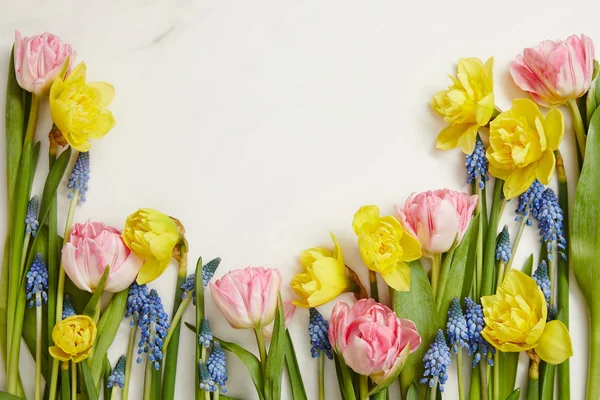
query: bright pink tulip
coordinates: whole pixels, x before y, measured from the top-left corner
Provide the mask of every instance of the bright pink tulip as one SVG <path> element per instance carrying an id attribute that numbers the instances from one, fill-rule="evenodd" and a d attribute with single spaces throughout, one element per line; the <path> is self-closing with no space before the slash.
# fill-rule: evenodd
<path id="1" fill-rule="evenodd" d="M 399 374 L 409 354 L 416 350 L 421 345 L 421 338 L 413 322 L 405 319 L 399 319 L 391 309 L 370 299 L 361 299 L 351 307 L 343 301 L 338 302 L 334 308 L 329 323 L 329 340 L 333 348 L 344 360 L 347 365 L 360 375 L 369 376 L 376 384 L 393 379 Z"/>
<path id="2" fill-rule="evenodd" d="M 529 92 L 535 102 L 546 107 L 554 107 L 559 106 L 570 100 L 578 98 L 587 92 L 590 86 L 594 70 L 594 62 L 595 52 L 594 45 L 591 39 L 584 35 L 578 36 L 572 35 L 565 41 L 544 41 L 536 48 L 527 48 L 510 64 L 510 72 L 516 84 L 523 90 Z"/>
<path id="3" fill-rule="evenodd" d="M 22 36 L 20 32 L 16 30 L 15 35 L 14 57 L 16 76 L 17 80 L 20 86 L 27 91 L 40 95 L 44 95 L 48 93 L 50 87 L 54 80 L 61 72 L 67 59 L 69 60 L 69 69 L 75 57 L 75 53 L 69 44 L 62 42 L 59 37 L 47 32 L 42 34 L 27 38 Z"/>
<path id="4" fill-rule="evenodd" d="M 284 312 L 285 326 L 287 328 L 291 322 L 296 310 L 296 306 L 292 303 L 294 302 L 290 300 L 283 303 Z M 262 328 L 262 336 L 266 341 L 270 341 L 272 337 L 274 325 L 274 319 L 272 322 Z"/>
<path id="5" fill-rule="evenodd" d="M 79 289 L 92 292 L 96 289 L 107 265 L 110 266 L 109 276 L 103 290 L 107 292 L 117 293 L 129 287 L 136 278 L 144 262 L 129 250 L 122 239 L 120 231 L 101 222 L 93 222 L 89 221 L 83 224 L 77 223 L 73 226 L 68 243 L 62 248 L 62 265 L 70 279 Z"/>
<path id="6" fill-rule="evenodd" d="M 261 267 L 248 267 L 248 268 L 231 271 L 210 285 L 210 289 L 213 301 L 232 327 L 238 329 L 259 329 L 266 326 L 274 320 L 278 302 L 278 295 L 280 290 L 282 278 L 278 270 Z"/>
<path id="7" fill-rule="evenodd" d="M 461 240 L 471 220 L 477 201 L 477 196 L 458 192 L 447 189 L 429 191 L 417 194 L 413 193 L 406 201 L 404 209 L 396 206 L 396 216 L 407 230 L 420 241 L 424 255 L 428 257 L 448 251 L 456 240 Z"/>

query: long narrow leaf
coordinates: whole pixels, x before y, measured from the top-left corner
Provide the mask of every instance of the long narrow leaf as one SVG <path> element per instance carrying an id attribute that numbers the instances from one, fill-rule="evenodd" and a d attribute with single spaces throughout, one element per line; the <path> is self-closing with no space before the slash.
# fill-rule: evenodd
<path id="1" fill-rule="evenodd" d="M 496 179 L 495 183 L 493 199 L 489 218 L 487 234 L 485 239 L 484 258 L 481 293 L 482 296 L 491 295 L 493 291 L 493 284 L 495 275 L 495 251 L 498 226 L 500 215 L 500 206 L 502 202 L 502 193 L 504 181 Z"/>
<path id="2" fill-rule="evenodd" d="M 352 377 L 350 372 L 342 357 L 335 352 L 334 357 L 336 369 L 341 396 L 343 400 L 356 400 L 355 389 L 352 381 Z"/>
<path id="3" fill-rule="evenodd" d="M 261 364 L 256 356 L 239 345 L 215 338 L 215 340 L 219 341 L 223 348 L 236 356 L 246 367 L 255 386 L 258 395 L 261 400 L 264 400 L 263 391 L 264 381 Z M 186 325 L 191 329 L 191 325 L 187 324 Z"/>
<path id="4" fill-rule="evenodd" d="M 266 400 L 279 400 L 281 391 L 281 381 L 283 372 L 285 349 L 284 351 L 285 322 L 283 304 L 279 294 L 278 302 L 278 306 L 274 322 L 273 332 L 268 352 L 265 368 L 265 396 Z"/>
<path id="5" fill-rule="evenodd" d="M 5 392 L 0 392 L 0 400 L 26 400 L 23 398 L 19 397 L 9 394 Z"/>
<path id="6" fill-rule="evenodd" d="M 110 266 L 107 265 L 99 282 L 97 287 L 94 291 L 88 303 L 83 310 L 83 314 L 88 316 L 94 318 L 96 314 L 99 310 L 102 293 L 110 272 Z"/>
<path id="7" fill-rule="evenodd" d="M 200 256 L 197 262 L 195 272 L 195 288 L 197 303 L 195 312 L 196 316 L 195 339 L 195 366 L 196 368 L 201 359 L 201 345 L 198 339 L 201 333 L 200 330 L 205 317 L 204 316 L 205 309 L 204 308 L 204 287 L 202 278 L 203 272 L 202 258 Z M 202 394 L 201 390 L 199 388 L 199 373 L 195 374 L 195 400 L 201 400 Z"/>
<path id="8" fill-rule="evenodd" d="M 520 388 L 518 388 L 516 389 L 506 397 L 506 400 L 519 400 L 520 396 Z"/>
<path id="9" fill-rule="evenodd" d="M 299 366 L 291 336 L 288 330 L 286 330 L 284 338 L 285 361 L 288 373 L 293 400 L 307 400 L 307 397 Z"/>
<path id="10" fill-rule="evenodd" d="M 98 395 L 94 381 L 90 370 L 87 362 L 80 362 L 78 365 L 84 384 L 84 390 L 87 396 L 87 400 L 98 400 Z"/>

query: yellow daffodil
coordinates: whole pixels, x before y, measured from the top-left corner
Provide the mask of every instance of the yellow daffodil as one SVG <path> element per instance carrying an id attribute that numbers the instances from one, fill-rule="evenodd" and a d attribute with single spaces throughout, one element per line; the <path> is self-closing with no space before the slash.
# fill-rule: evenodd
<path id="1" fill-rule="evenodd" d="M 489 58 L 485 64 L 478 58 L 461 58 L 458 63 L 456 77 L 449 76 L 453 83 L 448 89 L 438 92 L 433 98 L 431 104 L 435 111 L 440 114 L 449 125 L 439 133 L 436 143 L 437 148 L 444 150 L 460 147 L 465 154 L 471 154 L 474 150 L 478 129 L 488 124 L 494 112 L 493 73 L 493 58 Z"/>
<path id="2" fill-rule="evenodd" d="M 380 273 L 387 284 L 392 288 L 399 291 L 410 291 L 410 269 L 406 262 L 418 260 L 422 255 L 420 242 L 407 232 L 396 218 L 389 216 L 381 217 L 379 207 L 372 205 L 360 207 L 354 217 L 353 229 L 358 237 L 358 243 L 361 256 L 366 265 L 370 270 Z"/>
<path id="3" fill-rule="evenodd" d="M 516 197 L 523 193 L 529 188 L 536 178 L 543 184 L 548 184 L 554 172 L 555 164 L 554 150 L 558 148 L 563 138 L 564 128 L 563 113 L 557 109 L 550 109 L 544 118 L 539 108 L 534 102 L 528 99 L 514 99 L 510 110 L 499 114 L 490 125 L 489 139 L 490 143 L 486 153 L 489 163 L 489 171 L 495 177 L 505 180 L 504 189 L 504 194 L 507 199 Z"/>
<path id="4" fill-rule="evenodd" d="M 301 299 L 293 301 L 295 306 L 308 308 L 320 306 L 334 299 L 341 294 L 351 290 L 353 286 L 352 282 L 349 278 L 347 273 L 343 253 L 335 236 L 332 232 L 331 236 L 334 243 L 333 255 L 328 249 L 322 248 L 313 248 L 303 251 L 300 255 L 300 262 L 306 271 L 296 275 L 291 282 L 291 286 L 294 291 Z"/>
<path id="5" fill-rule="evenodd" d="M 52 338 L 55 344 L 49 348 L 49 352 L 52 357 L 61 361 L 72 361 L 76 363 L 80 362 L 88 358 L 90 354 L 97 335 L 97 330 L 96 325 L 90 317 L 83 315 L 74 315 L 56 323 L 52 331 Z"/>
<path id="6" fill-rule="evenodd" d="M 86 82 L 86 63 L 81 63 L 63 80 L 60 76 L 55 79 L 50 90 L 49 98 L 51 115 L 54 123 L 61 132 L 67 143 L 77 151 L 86 152 L 90 150 L 91 144 L 89 139 L 99 139 L 106 135 L 115 125 L 115 121 L 111 112 L 105 109 L 114 99 L 114 87 L 106 82 Z"/>
<path id="7" fill-rule="evenodd" d="M 173 250 L 179 241 L 180 237 L 177 226 L 172 218 L 158 211 L 148 208 L 143 208 L 128 217 L 122 235 L 123 240 L 133 253 L 145 261 L 137 277 L 137 283 L 141 285 L 151 282 L 160 276 L 168 266 L 173 255 Z"/>
<path id="8" fill-rule="evenodd" d="M 520 271 L 510 269 L 496 295 L 481 297 L 484 314 L 485 326 L 481 333 L 484 338 L 497 349 L 503 352 L 519 352 L 533 349 L 541 359 L 550 364 L 559 364 L 573 355 L 572 345 L 568 329 L 561 321 L 557 320 L 546 322 L 547 314 L 547 307 L 545 297 L 533 279 Z"/>

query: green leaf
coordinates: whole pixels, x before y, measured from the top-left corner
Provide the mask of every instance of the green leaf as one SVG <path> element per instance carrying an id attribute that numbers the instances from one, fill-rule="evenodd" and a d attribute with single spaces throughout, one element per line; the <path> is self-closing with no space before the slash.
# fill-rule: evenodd
<path id="1" fill-rule="evenodd" d="M 278 306 L 274 322 L 273 332 L 268 352 L 265 368 L 265 400 L 278 400 L 281 396 L 281 381 L 283 372 L 285 351 L 284 348 L 285 322 L 283 305 L 280 293 L 278 299 Z"/>
<path id="2" fill-rule="evenodd" d="M 83 379 L 84 385 L 84 392 L 86 393 L 88 400 L 98 400 L 98 396 L 93 378 L 87 362 L 78 362 L 79 369 Z"/>
<path id="3" fill-rule="evenodd" d="M 219 395 L 219 399 L 224 400 L 238 400 L 238 399 L 228 396 L 221 394 Z"/>
<path id="4" fill-rule="evenodd" d="M 235 355 L 246 367 L 254 384 L 260 400 L 264 400 L 265 398 L 263 394 L 264 381 L 261 364 L 256 356 L 239 345 L 215 338 L 220 343 L 224 350 L 228 351 Z M 192 329 L 191 325 L 186 323 L 186 326 L 195 332 L 195 327 Z"/>
<path id="5" fill-rule="evenodd" d="M 476 243 L 477 231 L 479 224 L 479 215 L 473 218 L 462 240 L 454 252 L 451 262 L 443 268 L 441 273 L 439 291 L 437 299 L 437 305 L 438 315 L 445 319 L 448 310 L 451 302 L 454 298 L 462 296 L 462 291 L 465 273 L 468 267 L 469 261 L 475 254 L 476 246 L 471 244 Z M 470 263 L 472 269 L 475 263 Z"/>
<path id="6" fill-rule="evenodd" d="M 506 400 L 519 400 L 520 396 L 520 388 L 516 388 L 515 390 L 506 397 Z"/>
<path id="7" fill-rule="evenodd" d="M 508 353 L 500 352 L 501 362 L 500 360 L 501 370 L 500 379 L 501 383 L 500 392 L 500 398 L 506 398 L 511 395 L 514 391 L 515 387 L 520 353 Z"/>
<path id="8" fill-rule="evenodd" d="M 418 383 L 415 381 L 413 381 L 408 388 L 405 400 L 420 400 L 419 389 Z"/>
<path id="9" fill-rule="evenodd" d="M 423 358 L 429 346 L 433 341 L 437 330 L 442 324 L 439 317 L 433 296 L 431 286 L 426 274 L 419 261 L 409 262 L 411 282 L 410 291 L 401 292 L 391 290 L 391 302 L 394 310 L 399 317 L 412 320 L 416 325 L 422 340 L 422 344 L 414 353 L 410 355 L 400 375 L 400 379 L 402 394 L 405 395 L 409 387 L 413 381 L 418 381 L 422 376 L 424 371 L 423 362 Z"/>
<path id="10" fill-rule="evenodd" d="M 352 381 L 352 377 L 350 371 L 347 366 L 342 356 L 334 352 L 334 358 L 338 383 L 340 389 L 340 393 L 343 400 L 356 400 L 355 390 Z"/>
<path id="11" fill-rule="evenodd" d="M 202 277 L 203 271 L 202 259 L 200 256 L 197 261 L 194 278 L 195 278 L 195 286 L 196 300 L 197 302 L 195 311 L 196 317 L 195 338 L 200 337 L 200 331 L 204 317 L 204 297 L 205 297 Z M 199 387 L 199 378 L 198 373 L 195 374 L 195 400 L 201 400 L 202 392 Z M 201 346 L 197 339 L 195 341 L 195 365 L 198 365 L 201 359 Z"/>
<path id="12" fill-rule="evenodd" d="M 521 271 L 529 276 L 531 276 L 532 275 L 534 259 L 534 255 L 532 254 L 530 254 L 530 255 L 525 262 Z"/>
<path id="13" fill-rule="evenodd" d="M 495 252 L 500 210 L 500 206 L 502 202 L 502 194 L 504 181 L 500 179 L 496 179 L 494 188 L 494 192 L 486 238 L 484 244 L 484 260 L 482 276 L 481 296 L 491 295 L 494 291 L 494 287 L 493 283 L 496 275 L 495 260 Z"/>
<path id="14" fill-rule="evenodd" d="M 118 331 L 120 323 L 124 316 L 128 295 L 128 288 L 114 295 L 102 315 L 97 325 L 97 336 L 93 351 L 93 356 L 87 361 L 91 371 L 94 382 L 99 385 L 105 366 L 106 355 L 110 346 L 114 341 Z"/>
<path id="15" fill-rule="evenodd" d="M 57 393 L 64 399 L 70 399 L 70 388 L 71 390 L 69 367 L 70 363 L 68 361 L 65 365 L 61 363 L 60 367 L 61 371 L 61 378 L 60 393 Z"/>
<path id="16" fill-rule="evenodd" d="M 554 393 L 556 365 L 548 364 L 542 361 L 540 364 L 540 400 L 554 400 Z"/>
<path id="17" fill-rule="evenodd" d="M 19 397 L 9 394 L 5 392 L 0 392 L 0 400 L 26 400 L 23 398 Z"/>
<path id="18" fill-rule="evenodd" d="M 288 373 L 293 400 L 307 400 L 307 397 L 301 374 L 291 336 L 288 330 L 285 331 L 284 342 L 285 360 Z"/>
<path id="19" fill-rule="evenodd" d="M 589 326 L 590 332 L 600 332 L 600 270 L 597 266 L 598 259 L 600 259 L 600 202 L 597 197 L 600 192 L 600 112 L 595 112 L 591 120 L 588 132 L 585 160 L 577 186 L 572 216 L 571 250 L 570 254 L 576 279 L 584 297 L 589 314 L 590 325 Z M 600 391 L 600 334 L 591 335 L 587 390 L 588 398 L 595 397 Z"/>
<path id="20" fill-rule="evenodd" d="M 89 301 L 83 311 L 83 315 L 86 315 L 94 319 L 97 312 L 99 312 L 100 302 L 102 295 L 102 293 L 110 272 L 110 267 L 111 266 L 107 265 L 99 282 L 97 287 L 94 291 Z"/>

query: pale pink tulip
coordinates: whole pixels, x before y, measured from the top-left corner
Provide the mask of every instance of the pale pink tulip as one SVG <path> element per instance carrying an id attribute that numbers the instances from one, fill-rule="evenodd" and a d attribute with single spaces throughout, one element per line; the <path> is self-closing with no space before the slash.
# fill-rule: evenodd
<path id="1" fill-rule="evenodd" d="M 418 194 L 414 193 L 406 200 L 403 210 L 399 206 L 395 206 L 397 217 L 405 228 L 420 241 L 424 255 L 431 258 L 435 254 L 440 254 L 448 251 L 456 240 L 460 241 L 469 225 L 477 202 L 477 196 L 445 189 L 433 191 L 429 191 Z"/>
<path id="2" fill-rule="evenodd" d="M 290 300 L 283 303 L 284 313 L 284 319 L 285 327 L 288 327 L 292 320 L 296 310 L 296 306 L 294 306 L 293 301 Z M 272 337 L 274 325 L 274 319 L 272 322 L 262 328 L 262 336 L 266 341 L 270 341 Z"/>
<path id="3" fill-rule="evenodd" d="M 409 354 L 415 351 L 421 345 L 421 338 L 414 323 L 405 319 L 399 319 L 391 309 L 370 299 L 361 299 L 351 307 L 346 303 L 341 301 L 336 304 L 329 322 L 329 340 L 335 352 L 342 356 L 346 364 L 360 375 L 368 376 L 376 383 L 393 380 L 400 372 Z"/>
<path id="4" fill-rule="evenodd" d="M 62 266 L 71 280 L 79 289 L 91 292 L 95 290 L 107 266 L 110 266 L 108 278 L 103 290 L 107 292 L 117 293 L 129 287 L 136 278 L 139 271 L 142 266 L 143 261 L 130 251 L 122 240 L 120 231 L 101 222 L 93 222 L 89 221 L 83 224 L 77 223 L 72 228 L 69 240 L 62 250 Z"/>
<path id="5" fill-rule="evenodd" d="M 510 72 L 516 84 L 523 90 L 529 92 L 535 102 L 546 107 L 554 107 L 559 106 L 570 100 L 578 98 L 587 92 L 590 86 L 594 70 L 594 63 L 595 51 L 593 41 L 585 35 L 578 36 L 572 35 L 565 41 L 559 40 L 555 41 L 545 40 L 535 48 L 526 48 L 510 65 Z"/>
<path id="6" fill-rule="evenodd" d="M 211 296 L 216 305 L 232 327 L 238 329 L 259 329 L 266 326 L 274 320 L 278 302 L 278 295 L 280 290 L 282 278 L 278 270 L 261 267 L 247 267 L 249 268 L 231 271 L 210 285 Z"/>
<path id="7" fill-rule="evenodd" d="M 69 62 L 68 69 L 76 56 L 70 45 L 61 41 L 59 37 L 47 32 L 42 34 L 31 37 L 23 37 L 19 31 L 15 31 L 14 60 L 17 81 L 21 87 L 27 91 L 40 95 L 46 95 L 55 78 L 60 74 L 64 67 L 65 62 Z"/>

